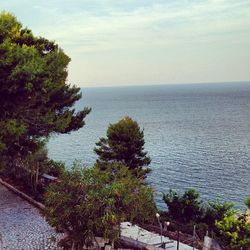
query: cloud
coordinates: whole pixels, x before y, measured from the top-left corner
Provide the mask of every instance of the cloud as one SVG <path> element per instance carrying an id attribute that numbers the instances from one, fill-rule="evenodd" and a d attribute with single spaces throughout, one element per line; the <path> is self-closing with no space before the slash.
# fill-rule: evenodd
<path id="1" fill-rule="evenodd" d="M 189 41 L 193 39 L 216 39 L 224 35 L 235 33 L 249 33 L 250 18 L 249 1 L 234 1 L 211 0 L 207 1 L 192 1 L 188 2 L 182 1 L 148 1 L 151 3 L 147 5 L 142 4 L 127 9 L 125 5 L 135 1 L 124 1 L 126 4 L 115 4 L 116 1 L 93 1 L 92 6 L 88 0 L 85 8 L 81 1 L 76 1 L 78 8 L 74 8 L 74 12 L 68 11 L 59 7 L 70 2 L 73 5 L 71 1 L 65 1 L 56 7 L 52 4 L 38 4 L 34 7 L 55 20 L 53 24 L 48 23 L 39 28 L 40 32 L 46 36 L 57 41 L 63 46 L 75 51 L 80 52 L 121 49 L 128 48 L 148 48 L 160 46 L 167 46 L 182 40 L 182 42 Z"/>
<path id="2" fill-rule="evenodd" d="M 78 0 L 72 1 L 67 0 L 39 1 L 35 0 L 30 8 L 34 17 L 32 24 L 33 30 L 37 33 L 55 40 L 63 47 L 65 47 L 71 51 L 82 52 L 91 52 L 98 51 L 131 48 L 149 48 L 161 46 L 171 46 L 171 44 L 182 42 L 188 42 L 199 39 L 216 39 L 225 35 L 236 33 L 249 33 L 250 19 L 250 1 L 217 0 L 196 1 L 155 1 L 107 0 L 99 1 L 95 0 L 83 1 Z M 20 9 L 20 1 L 18 5 Z"/>

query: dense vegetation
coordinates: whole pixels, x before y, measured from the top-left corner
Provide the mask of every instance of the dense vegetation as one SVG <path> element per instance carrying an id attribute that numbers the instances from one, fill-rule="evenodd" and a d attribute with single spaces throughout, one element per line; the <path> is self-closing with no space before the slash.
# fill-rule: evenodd
<path id="1" fill-rule="evenodd" d="M 204 236 L 207 232 L 218 240 L 218 242 L 227 249 L 249 249 L 250 245 L 250 224 L 247 220 L 248 216 L 248 209 L 243 213 L 235 210 L 233 203 L 221 203 L 217 201 L 212 201 L 205 203 L 201 200 L 198 192 L 193 189 L 188 189 L 182 196 L 170 189 L 167 194 L 163 194 L 163 199 L 167 206 L 168 210 L 165 214 L 165 220 L 172 220 L 177 230 L 187 230 L 191 234 L 193 225 L 196 225 L 197 231 Z M 247 198 L 244 203 L 249 207 L 249 198 Z"/>
<path id="2" fill-rule="evenodd" d="M 192 189 L 191 189 L 187 191 L 181 196 L 180 196 L 175 192 L 171 190 L 170 189 L 169 193 L 163 195 L 163 199 L 164 201 L 167 205 L 169 214 L 170 214 L 173 219 L 178 220 L 185 223 L 192 221 L 196 221 L 200 217 L 202 213 L 201 202 L 199 198 L 199 194 L 196 190 Z"/>

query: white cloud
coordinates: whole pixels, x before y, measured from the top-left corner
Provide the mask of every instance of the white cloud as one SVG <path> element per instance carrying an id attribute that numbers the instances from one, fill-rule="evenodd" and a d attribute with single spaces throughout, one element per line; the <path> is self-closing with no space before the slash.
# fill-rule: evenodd
<path id="1" fill-rule="evenodd" d="M 248 32 L 250 25 L 250 18 L 249 3 L 242 1 L 233 1 L 212 0 L 208 1 L 194 1 L 189 4 L 157 4 L 147 7 L 139 7 L 131 11 L 123 11 L 112 8 L 112 4 L 107 7 L 101 6 L 105 15 L 99 15 L 99 11 L 96 13 L 85 11 L 81 9 L 74 13 L 65 13 L 54 9 L 47 11 L 59 21 L 39 28 L 42 34 L 58 41 L 61 45 L 74 50 L 83 52 L 90 51 L 110 50 L 122 48 L 130 48 L 162 46 L 177 42 L 181 39 L 189 40 L 194 36 L 208 37 L 207 40 L 217 36 L 222 36 L 226 33 Z"/>

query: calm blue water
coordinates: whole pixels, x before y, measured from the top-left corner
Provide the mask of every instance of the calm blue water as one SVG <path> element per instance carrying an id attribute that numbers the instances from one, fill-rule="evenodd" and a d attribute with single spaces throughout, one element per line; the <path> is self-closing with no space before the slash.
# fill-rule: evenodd
<path id="1" fill-rule="evenodd" d="M 89 166 L 95 162 L 96 156 L 93 151 L 95 144 L 101 136 L 105 135 L 109 123 L 114 123 L 126 115 L 136 119 L 144 131 L 146 143 L 145 147 L 152 159 L 151 167 L 153 171 L 147 180 L 157 189 L 156 201 L 160 207 L 164 207 L 161 198 L 161 192 L 166 192 L 171 188 L 181 192 L 193 186 L 200 192 L 204 200 L 217 198 L 221 201 L 230 201 L 236 203 L 238 208 L 243 208 L 243 201 L 246 196 L 250 196 L 250 83 L 239 83 L 223 84 L 198 84 L 128 87 L 92 88 L 83 89 L 83 99 L 76 104 L 77 109 L 86 106 L 92 107 L 92 111 L 86 120 L 86 126 L 78 131 L 67 135 L 52 136 L 48 145 L 50 158 L 65 161 L 68 166 L 76 159 Z"/>

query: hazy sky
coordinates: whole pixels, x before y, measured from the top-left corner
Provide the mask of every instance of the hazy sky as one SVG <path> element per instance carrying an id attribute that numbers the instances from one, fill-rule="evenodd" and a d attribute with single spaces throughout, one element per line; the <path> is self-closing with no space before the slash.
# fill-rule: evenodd
<path id="1" fill-rule="evenodd" d="M 72 59 L 69 69 L 69 81 L 80 86 L 91 86 L 157 84 L 196 82 L 242 81 L 250 79 L 250 0 L 244 0 L 95 0 L 0 0 L 0 9 L 12 12 L 23 24 L 31 29 L 35 35 L 40 35 L 56 41 Z"/>

